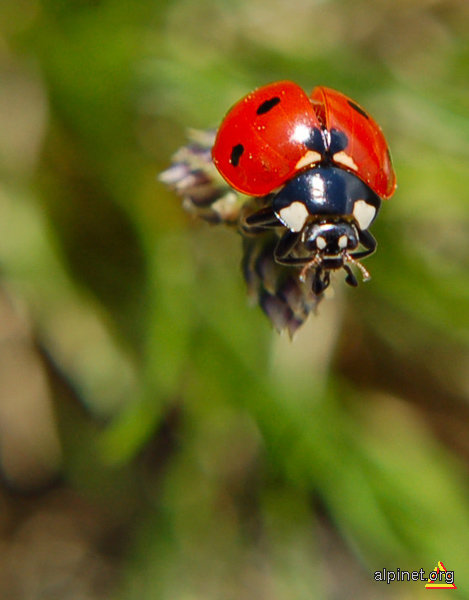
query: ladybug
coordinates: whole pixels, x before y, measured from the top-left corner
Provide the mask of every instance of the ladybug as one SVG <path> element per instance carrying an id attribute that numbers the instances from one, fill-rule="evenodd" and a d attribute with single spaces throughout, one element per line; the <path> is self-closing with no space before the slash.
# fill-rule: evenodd
<path id="1" fill-rule="evenodd" d="M 380 127 L 362 107 L 340 92 L 321 86 L 315 87 L 309 97 L 296 83 L 282 80 L 257 89 L 234 105 L 221 123 L 212 150 L 213 163 L 231 187 L 246 195 L 259 198 L 258 208 L 243 218 L 242 228 L 245 233 L 276 229 L 280 236 L 273 256 L 279 264 L 302 267 L 300 278 L 310 269 L 315 270 L 311 290 L 319 296 L 330 284 L 330 271 L 345 269 L 347 283 L 356 287 L 357 280 L 349 265 L 357 264 L 366 280 L 370 276 L 358 260 L 373 253 L 378 245 L 368 229 L 378 214 L 382 199 L 390 199 L 396 187 L 396 179 L 386 141 Z"/>

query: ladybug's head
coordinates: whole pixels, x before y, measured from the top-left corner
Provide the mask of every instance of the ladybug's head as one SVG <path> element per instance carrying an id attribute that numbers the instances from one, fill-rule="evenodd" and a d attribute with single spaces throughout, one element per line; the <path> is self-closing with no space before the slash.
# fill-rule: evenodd
<path id="1" fill-rule="evenodd" d="M 316 253 L 326 267 L 331 268 L 340 268 L 344 263 L 345 257 L 347 253 L 356 249 L 359 244 L 359 237 L 357 229 L 353 223 L 343 220 L 322 219 L 319 221 L 313 222 L 306 226 L 302 235 L 302 241 L 305 249 L 311 253 Z"/>
<path id="2" fill-rule="evenodd" d="M 321 295 L 330 284 L 330 271 L 344 269 L 346 273 L 345 281 L 352 286 L 357 286 L 358 282 L 350 267 L 352 263 L 361 270 L 364 280 L 370 279 L 369 272 L 354 257 L 358 255 L 354 252 L 362 241 L 356 225 L 352 222 L 341 219 L 334 220 L 325 218 L 308 224 L 302 233 L 302 247 L 311 256 L 311 260 L 305 263 L 300 274 L 300 280 L 305 281 L 305 276 L 309 268 L 313 269 L 312 291 L 317 296 Z M 367 247 L 371 249 L 372 245 Z"/>

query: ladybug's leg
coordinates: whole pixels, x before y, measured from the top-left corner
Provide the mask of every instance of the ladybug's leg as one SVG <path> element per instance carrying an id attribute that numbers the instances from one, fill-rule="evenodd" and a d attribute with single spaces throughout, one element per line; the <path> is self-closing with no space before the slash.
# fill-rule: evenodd
<path id="1" fill-rule="evenodd" d="M 288 257 L 297 243 L 301 236 L 301 232 L 294 232 L 287 230 L 282 236 L 279 240 L 276 246 L 274 253 L 274 257 L 277 262 L 283 259 Z"/>
<path id="2" fill-rule="evenodd" d="M 343 267 L 347 274 L 346 279 L 345 278 L 346 283 L 354 287 L 358 287 L 358 282 L 350 267 L 351 266 L 345 265 Z"/>
<path id="3" fill-rule="evenodd" d="M 265 229 L 282 226 L 270 205 L 259 210 L 244 218 L 243 228 L 249 231 L 250 228 L 265 228 Z"/>
<path id="4" fill-rule="evenodd" d="M 300 257 L 302 258 L 296 257 L 287 256 L 285 257 L 275 257 L 276 262 L 281 265 L 288 266 L 303 266 L 310 267 L 313 262 L 311 258 L 305 257 Z"/>
<path id="5" fill-rule="evenodd" d="M 312 289 L 313 293 L 317 296 L 321 295 L 330 284 L 330 272 L 327 270 L 323 270 L 321 266 L 318 266 L 315 271 L 312 284 Z"/>
<path id="6" fill-rule="evenodd" d="M 366 250 L 355 252 L 350 253 L 350 256 L 356 259 L 360 259 L 370 255 L 376 250 L 377 244 L 376 240 L 370 232 L 366 230 L 363 231 L 359 230 L 359 240 L 362 245 L 366 248 Z"/>

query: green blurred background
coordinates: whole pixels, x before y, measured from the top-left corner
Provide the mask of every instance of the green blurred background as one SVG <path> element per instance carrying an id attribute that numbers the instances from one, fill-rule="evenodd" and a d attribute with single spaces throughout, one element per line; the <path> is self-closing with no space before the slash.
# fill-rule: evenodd
<path id="1" fill-rule="evenodd" d="M 375 583 L 373 573 L 384 568 L 431 571 L 440 559 L 454 573 L 458 590 L 439 594 L 469 598 L 469 243 L 469 3 L 462 0 L 268 0 L 43 0 L 3 0 L 0 6 L 0 457 L 3 480 L 0 495 L 0 597 L 9 599 L 226 600 L 425 598 L 424 583 Z M 259 308 L 249 306 L 240 270 L 241 242 L 235 232 L 194 221 L 156 177 L 185 139 L 186 128 L 216 126 L 230 105 L 254 87 L 280 79 L 292 79 L 309 91 L 317 84 L 337 88 L 365 106 L 382 125 L 392 150 L 400 187 L 373 227 L 380 251 L 365 262 L 374 279 L 355 290 L 345 290 L 342 281 L 292 342 L 276 334 Z"/>

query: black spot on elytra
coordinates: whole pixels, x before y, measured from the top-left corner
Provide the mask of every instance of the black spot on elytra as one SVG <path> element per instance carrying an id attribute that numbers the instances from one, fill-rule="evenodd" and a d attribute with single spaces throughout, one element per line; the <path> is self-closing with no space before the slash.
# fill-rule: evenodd
<path id="1" fill-rule="evenodd" d="M 369 119 L 369 115 L 359 106 L 352 101 L 350 100 L 348 100 L 348 104 L 356 111 L 360 114 L 367 119 Z"/>
<path id="2" fill-rule="evenodd" d="M 268 112 L 274 107 L 281 102 L 280 97 L 274 97 L 270 99 L 265 101 L 261 104 L 259 106 L 255 112 L 259 115 L 264 114 Z"/>
<path id="3" fill-rule="evenodd" d="M 234 146 L 233 147 L 231 153 L 230 161 L 233 166 L 237 167 L 239 163 L 239 161 L 244 151 L 244 147 L 242 144 L 238 144 Z"/>

